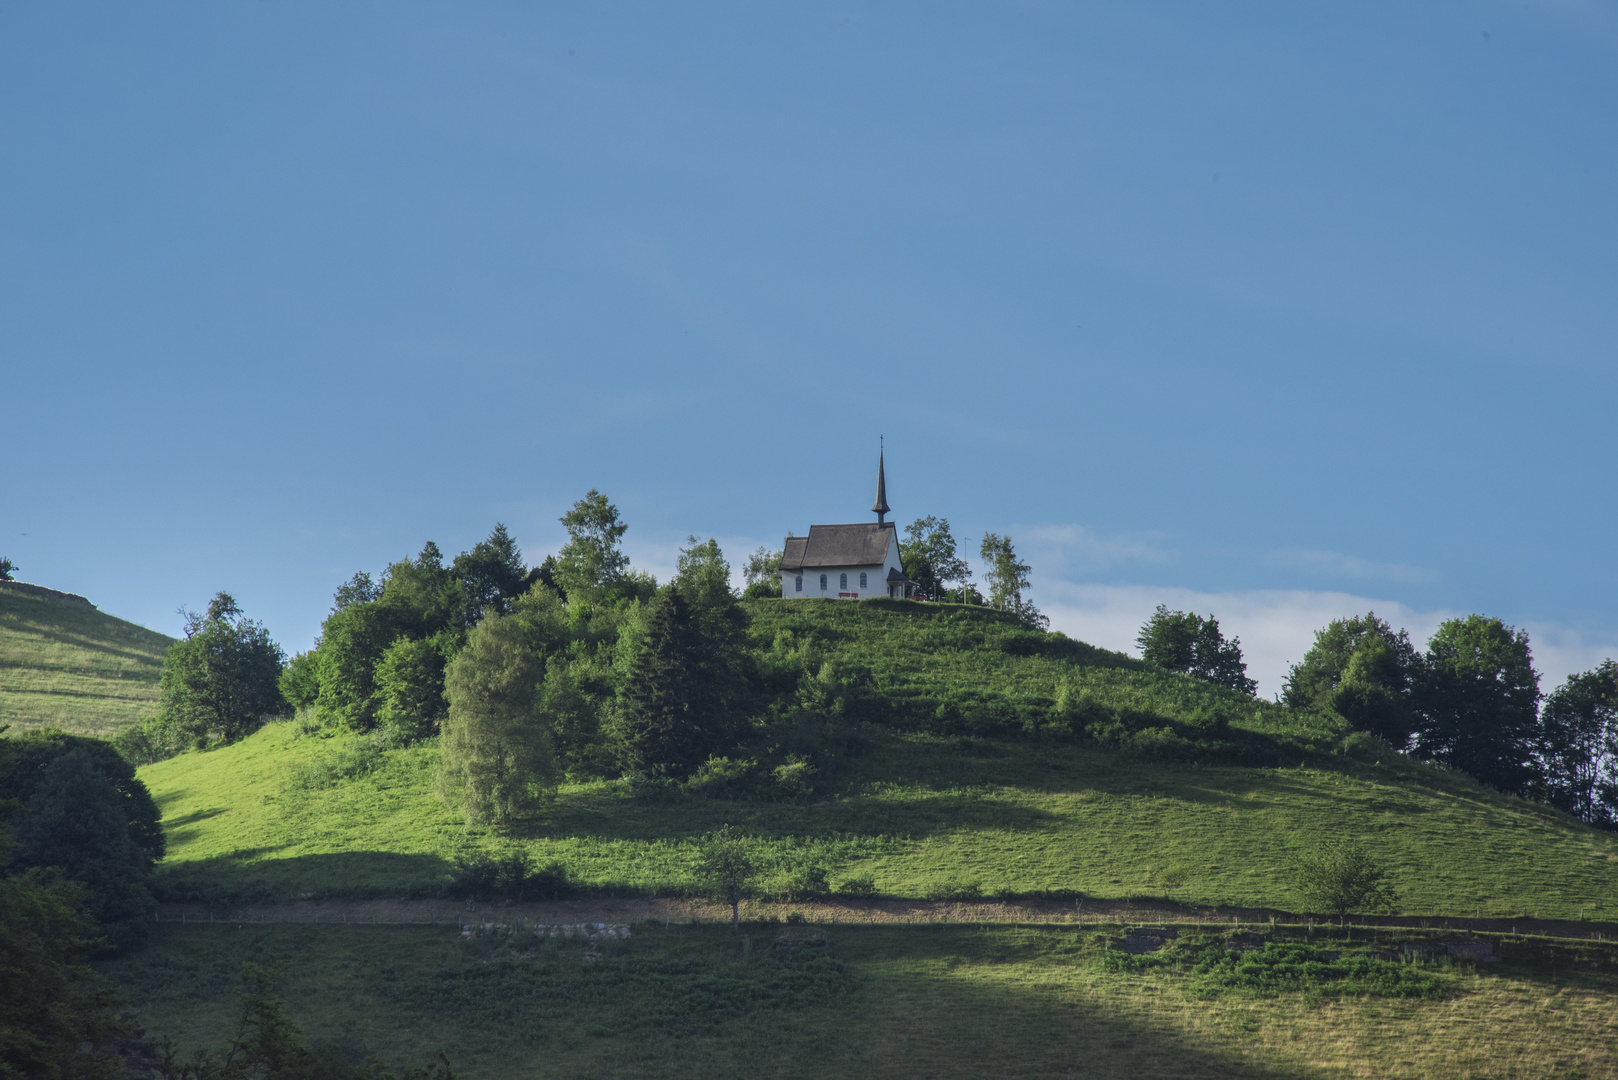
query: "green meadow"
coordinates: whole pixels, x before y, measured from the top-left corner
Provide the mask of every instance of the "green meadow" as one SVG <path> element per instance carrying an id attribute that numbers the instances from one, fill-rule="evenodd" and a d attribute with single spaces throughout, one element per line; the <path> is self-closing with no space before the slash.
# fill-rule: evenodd
<path id="1" fill-rule="evenodd" d="M 173 639 L 87 606 L 0 587 L 0 723 L 18 732 L 53 726 L 75 734 L 109 738 L 120 729 L 156 712 L 162 662 Z"/>
<path id="2" fill-rule="evenodd" d="M 788 892 L 805 867 L 820 867 L 829 886 L 869 877 L 880 894 L 911 898 L 1073 892 L 1096 898 L 1158 897 L 1193 905 L 1289 907 L 1289 853 L 1330 835 L 1358 835 L 1392 868 L 1401 914 L 1618 920 L 1618 839 L 1548 809 L 1493 793 L 1462 776 L 1393 757 L 1379 763 L 1341 755 L 1278 769 L 1170 762 L 1088 746 L 913 734 L 880 734 L 831 795 L 811 803 L 754 803 L 678 795 L 648 798 L 614 782 L 562 785 L 549 809 L 505 833 L 469 828 L 435 794 L 436 749 L 431 743 L 388 752 L 361 751 L 358 736 L 319 737 L 287 723 L 271 725 L 237 745 L 145 766 L 140 773 L 163 809 L 170 847 L 157 881 L 174 898 L 370 898 L 442 895 L 459 853 L 525 850 L 538 865 L 559 860 L 582 890 L 609 895 L 680 895 L 690 889 L 691 839 L 726 822 L 752 835 L 776 889 Z"/>
<path id="3" fill-rule="evenodd" d="M 635 925 L 628 940 L 464 938 L 452 927 L 215 924 L 160 925 L 151 944 L 104 967 L 139 1008 L 140 1021 L 185 1045 L 220 1044 L 232 1027 L 231 992 L 244 959 L 283 972 L 279 990 L 311 1039 L 398 1064 L 419 1063 L 442 1051 L 462 1077 L 967 1077 L 1522 1078 L 1613 1076 L 1618 1035 L 1618 970 L 1612 946 L 1496 938 L 1500 962 L 1479 964 L 1369 959 L 1377 942 L 1314 936 L 1311 945 L 1341 956 L 1319 973 L 1293 972 L 1282 990 L 1262 984 L 1256 959 L 1220 981 L 1179 970 L 1118 971 L 1120 927 L 760 925 Z M 1381 993 L 1335 979 L 1331 970 L 1348 966 L 1393 977 Z"/>
<path id="4" fill-rule="evenodd" d="M 289 1012 L 313 1039 L 403 1065 L 446 1053 L 461 1077 L 730 1076 L 931 1077 L 1618 1077 L 1618 961 L 1609 942 L 1490 936 L 1499 963 L 1412 959 L 1401 948 L 1440 931 L 1260 925 L 1264 949 L 1230 954 L 1194 920 L 1212 907 L 1296 911 L 1291 855 L 1330 837 L 1357 837 L 1391 873 L 1399 915 L 1436 925 L 1475 918 L 1618 922 L 1618 837 L 1383 748 L 1330 720 L 1148 669 L 1128 657 L 1023 629 L 993 612 L 950 605 L 750 601 L 750 636 L 761 663 L 837 669 L 847 707 L 811 792 L 773 799 L 714 798 L 697 786 L 573 778 L 512 828 L 471 827 L 438 797 L 436 740 L 398 747 L 294 719 L 271 723 L 240 742 L 143 766 L 138 772 L 162 808 L 169 847 L 153 883 L 162 900 L 204 905 L 222 921 L 246 904 L 461 897 L 457 861 L 522 853 L 530 866 L 560 865 L 574 899 L 694 896 L 696 838 L 726 823 L 747 837 L 762 868 L 753 922 L 638 922 L 627 940 L 464 936 L 453 926 L 158 922 L 145 944 L 100 961 L 142 1025 L 187 1047 L 219 1044 L 230 1032 L 233 986 L 246 959 L 275 970 Z M 16 724 L 107 734 L 153 705 L 165 639 L 90 610 L 1 594 L 6 715 Z M 888 901 L 962 901 L 940 914 L 1031 911 L 970 900 L 1137 901 L 1187 914 L 1178 943 L 1145 959 L 1120 952 L 1126 927 L 1104 923 L 880 922 L 874 910 Z M 1119 718 L 1100 739 L 1064 720 L 1075 713 Z M 756 918 L 798 906 L 810 921 L 784 924 Z"/>

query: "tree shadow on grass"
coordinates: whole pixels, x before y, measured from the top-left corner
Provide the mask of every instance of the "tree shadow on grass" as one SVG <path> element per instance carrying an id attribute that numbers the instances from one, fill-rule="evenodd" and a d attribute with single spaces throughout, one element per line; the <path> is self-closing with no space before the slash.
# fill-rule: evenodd
<path id="1" fill-rule="evenodd" d="M 779 927 L 637 926 L 630 940 L 594 951 L 563 943 L 536 958 L 497 960 L 443 928 L 274 925 L 162 927 L 148 948 L 106 966 L 107 973 L 139 1004 L 140 1020 L 151 1031 L 219 1041 L 230 1027 L 229 990 L 244 959 L 283 971 L 278 991 L 313 1040 L 380 1050 L 388 1060 L 419 1061 L 441 1050 L 463 1075 L 587 1077 L 873 1077 L 942 1080 L 988 1077 L 1152 1077 L 1311 1080 L 1325 1071 L 1257 1060 L 1230 1037 L 1183 1030 L 1134 987 L 1099 986 L 1083 976 L 1089 958 L 1062 951 L 1071 933 L 955 927 L 826 927 L 828 952 L 778 951 Z"/>
<path id="2" fill-rule="evenodd" d="M 153 886 L 160 899 L 171 901 L 262 902 L 295 899 L 341 899 L 410 898 L 439 895 L 452 879 L 453 863 L 437 855 L 363 851 L 277 857 L 284 848 L 250 848 L 206 859 L 162 864 L 154 876 Z"/>

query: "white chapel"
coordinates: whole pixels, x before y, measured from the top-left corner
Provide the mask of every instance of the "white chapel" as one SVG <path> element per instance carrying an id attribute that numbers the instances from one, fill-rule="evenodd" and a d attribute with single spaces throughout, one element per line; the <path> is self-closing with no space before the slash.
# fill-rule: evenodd
<path id="1" fill-rule="evenodd" d="M 787 599 L 816 597 L 850 599 L 877 597 L 904 598 L 912 584 L 904 573 L 895 525 L 884 520 L 890 510 L 885 497 L 884 452 L 880 451 L 876 496 L 872 510 L 878 516 L 875 523 L 811 525 L 807 537 L 787 536 L 780 568 L 783 597 Z"/>

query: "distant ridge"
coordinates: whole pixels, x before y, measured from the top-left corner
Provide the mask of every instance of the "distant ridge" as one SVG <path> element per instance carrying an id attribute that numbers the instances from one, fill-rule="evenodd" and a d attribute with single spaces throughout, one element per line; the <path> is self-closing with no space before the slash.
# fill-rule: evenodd
<path id="1" fill-rule="evenodd" d="M 173 638 L 102 612 L 83 596 L 28 583 L 0 581 L 0 725 L 10 725 L 9 736 L 44 727 L 58 727 L 76 734 L 106 738 L 159 710 L 159 682 L 163 661 Z"/>
<path id="2" fill-rule="evenodd" d="M 95 609 L 95 605 L 84 596 L 60 591 L 33 584 L 15 581 L 0 581 L 0 590 L 10 591 L 83 605 Z"/>

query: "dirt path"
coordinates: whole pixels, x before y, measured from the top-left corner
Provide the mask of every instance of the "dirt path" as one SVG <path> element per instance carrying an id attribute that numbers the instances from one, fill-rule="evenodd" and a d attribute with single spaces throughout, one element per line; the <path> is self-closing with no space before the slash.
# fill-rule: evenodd
<path id="1" fill-rule="evenodd" d="M 637 899 L 586 899 L 546 902 L 441 900 L 314 900 L 227 908 L 199 903 L 166 903 L 158 906 L 158 922 L 397 924 L 543 923 L 550 924 L 729 921 L 729 907 L 688 899 L 641 898 Z M 1203 923 L 1211 926 L 1277 922 L 1304 923 L 1305 917 L 1269 909 L 1198 908 L 1163 903 L 1091 900 L 1069 901 L 944 901 L 847 898 L 786 903 L 744 902 L 741 913 L 744 920 L 783 919 L 796 912 L 810 922 L 838 924 L 1110 924 Z M 1567 920 L 1355 917 L 1355 925 L 1506 933 L 1611 941 L 1618 940 L 1618 923 Z"/>

